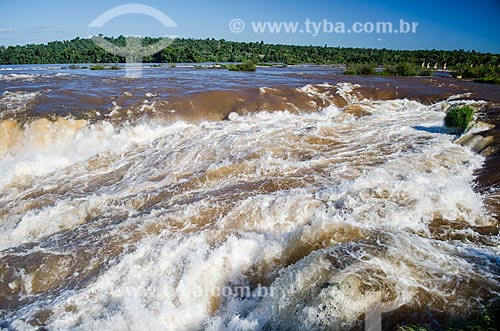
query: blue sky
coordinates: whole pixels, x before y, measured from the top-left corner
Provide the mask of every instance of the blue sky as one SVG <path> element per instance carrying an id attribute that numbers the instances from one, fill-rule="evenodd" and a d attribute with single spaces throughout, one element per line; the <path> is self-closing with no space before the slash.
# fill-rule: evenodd
<path id="1" fill-rule="evenodd" d="M 375 1 L 286 1 L 254 0 L 250 1 L 162 0 L 145 0 L 136 2 L 156 8 L 176 22 L 178 27 L 167 28 L 153 18 L 142 14 L 129 14 L 116 17 L 100 28 L 92 28 L 88 25 L 97 17 L 113 7 L 135 2 L 108 0 L 91 0 L 71 2 L 67 0 L 42 1 L 30 0 L 22 1 L 0 0 L 0 45 L 11 45 L 33 43 L 43 43 L 54 40 L 72 39 L 76 37 L 86 37 L 100 33 L 107 35 L 129 35 L 158 36 L 173 35 L 181 37 L 212 38 L 239 41 L 263 41 L 267 43 L 353 47 L 367 47 L 397 49 L 461 49 L 500 53 L 500 0 L 477 0 L 468 4 L 458 1 L 407 1 L 401 0 Z M 321 26 L 318 34 L 308 33 L 305 23 L 306 19 L 317 24 L 326 20 L 334 24 L 343 23 L 349 30 L 355 22 L 391 22 L 396 30 L 401 20 L 418 23 L 416 33 L 330 33 Z M 251 26 L 257 22 L 298 22 L 297 33 L 256 33 Z M 238 33 L 231 32 L 229 22 L 236 18 L 245 22 L 245 31 Z M 314 32 L 311 25 L 309 31 Z"/>

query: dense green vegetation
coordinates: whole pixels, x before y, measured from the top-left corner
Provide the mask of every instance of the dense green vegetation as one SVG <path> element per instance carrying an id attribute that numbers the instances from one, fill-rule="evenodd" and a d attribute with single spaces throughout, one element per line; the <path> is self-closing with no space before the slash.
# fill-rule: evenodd
<path id="1" fill-rule="evenodd" d="M 240 62 L 242 64 L 222 66 L 227 69 L 242 71 L 254 71 L 257 63 L 274 63 L 293 64 L 304 63 L 327 64 L 348 64 L 346 74 L 367 75 L 426 76 L 431 75 L 432 71 L 426 68 L 437 64 L 440 69 L 446 64 L 448 68 L 453 69 L 457 78 L 471 78 L 483 83 L 500 83 L 500 55 L 461 50 L 449 51 L 427 50 L 398 50 L 310 46 L 276 45 L 253 42 L 249 43 L 210 39 L 175 39 L 172 44 L 153 55 L 143 58 L 144 63 L 195 63 L 210 62 L 221 63 Z M 91 39 L 77 38 L 69 41 L 56 41 L 41 45 L 0 46 L 0 64 L 45 64 L 68 63 L 93 63 L 92 69 L 97 70 L 102 63 L 125 63 L 125 57 L 108 53 Z M 116 38 L 103 37 L 101 38 L 119 46 L 125 46 L 128 38 L 121 36 Z M 161 39 L 146 37 L 136 41 L 144 46 L 152 47 Z M 383 66 L 384 70 L 376 70 L 378 66 Z M 116 69 L 112 67 L 105 67 L 101 69 Z"/>
<path id="2" fill-rule="evenodd" d="M 429 76 L 432 74 L 431 70 L 422 67 L 418 65 L 406 62 L 404 62 L 394 65 L 388 66 L 385 70 L 388 74 L 398 76 Z"/>
<path id="3" fill-rule="evenodd" d="M 386 65 L 381 68 L 377 71 L 376 69 L 377 65 L 372 63 L 373 64 L 363 63 L 361 64 L 357 63 L 349 64 L 345 70 L 345 74 L 350 75 L 373 75 L 390 76 L 388 75 L 397 76 L 429 76 L 432 74 L 431 70 L 423 68 L 424 67 L 418 65 L 406 62 L 404 62 L 397 64 L 393 65 L 393 64 Z"/>
<path id="4" fill-rule="evenodd" d="M 459 68 L 465 68 L 471 65 L 475 68 L 481 65 L 493 68 L 500 65 L 500 55 L 461 50 L 449 51 L 427 50 L 417 50 L 413 51 L 380 49 L 348 48 L 317 46 L 272 45 L 261 42 L 234 42 L 223 40 L 207 39 L 203 40 L 189 39 L 176 39 L 172 44 L 156 54 L 145 58 L 143 62 L 150 63 L 190 63 L 213 62 L 241 62 L 255 58 L 260 62 L 293 64 L 302 63 L 331 64 L 346 63 L 374 63 L 378 65 L 400 64 L 404 62 L 420 66 L 423 62 L 433 64 L 438 63 L 440 67 L 446 63 L 448 68 L 455 66 Z M 43 64 L 66 63 L 122 63 L 126 60 L 122 57 L 110 54 L 98 46 L 90 39 L 77 38 L 69 41 L 54 41 L 44 45 L 0 46 L 0 64 Z M 122 36 L 115 38 L 105 37 L 105 39 L 120 46 L 125 46 L 126 38 Z M 142 40 L 143 45 L 153 45 L 160 39 L 147 37 Z"/>
<path id="5" fill-rule="evenodd" d="M 456 129 L 459 132 L 464 132 L 468 127 L 474 116 L 474 109 L 470 106 L 454 106 L 448 110 L 444 119 L 445 126 Z"/>
<path id="6" fill-rule="evenodd" d="M 94 65 L 90 66 L 90 70 L 116 70 L 123 69 L 119 66 L 113 65 L 112 66 L 108 66 L 97 64 L 99 65 Z"/>
<path id="7" fill-rule="evenodd" d="M 474 81 L 482 83 L 493 83 L 500 84 L 500 66 L 491 64 L 481 64 L 477 65 L 471 64 L 460 64 L 455 67 L 455 71 L 454 76 L 462 78 L 474 78 Z"/>
<path id="8" fill-rule="evenodd" d="M 500 84 L 500 77 L 485 77 L 481 78 L 477 78 L 472 81 L 480 83 L 496 84 Z"/>
<path id="9" fill-rule="evenodd" d="M 242 63 L 228 66 L 228 69 L 231 71 L 244 71 L 249 72 L 256 71 L 256 65 L 255 61 L 249 60 L 247 60 Z"/>
<path id="10" fill-rule="evenodd" d="M 81 66 L 73 64 L 71 66 L 70 64 L 68 68 L 73 70 L 82 69 L 87 69 L 89 68 L 85 66 Z"/>
<path id="11" fill-rule="evenodd" d="M 395 331 L 495 331 L 499 330 L 500 324 L 500 301 L 496 301 L 482 311 L 482 312 L 461 318 L 456 318 L 442 326 L 438 328 L 432 327 L 428 325 L 407 325 L 398 327 Z"/>
<path id="12" fill-rule="evenodd" d="M 354 64 L 350 64 L 346 67 L 345 74 L 348 75 L 373 75 L 377 72 L 375 72 L 375 68 L 376 66 L 372 64 L 360 63 L 362 64 L 356 63 L 352 63 Z"/>
<path id="13" fill-rule="evenodd" d="M 499 77 L 500 73 L 500 67 L 496 65 L 486 64 L 481 64 L 477 65 L 471 64 L 460 64 L 455 67 L 455 76 L 461 76 L 464 78 L 490 77 Z"/>

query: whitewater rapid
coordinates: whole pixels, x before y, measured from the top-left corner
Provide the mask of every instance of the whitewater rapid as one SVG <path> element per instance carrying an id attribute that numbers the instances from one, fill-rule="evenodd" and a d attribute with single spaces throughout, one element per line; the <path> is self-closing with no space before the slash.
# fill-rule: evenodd
<path id="1" fill-rule="evenodd" d="M 230 113 L 226 121 L 193 123 L 182 121 L 151 120 L 132 124 L 73 120 L 41 121 L 21 126 L 2 124 L 17 135 L 15 141 L 4 147 L 0 163 L 0 285 L 4 324 L 20 330 L 36 329 L 40 324 L 54 330 L 302 330 L 351 329 L 361 324 L 364 314 L 381 304 L 387 306 L 396 320 L 408 313 L 426 310 L 460 315 L 483 305 L 485 300 L 498 295 L 500 282 L 499 237 L 484 235 L 481 229 L 495 224 L 472 185 L 474 173 L 485 159 L 452 141 L 456 138 L 442 127 L 445 109 L 460 100 L 449 100 L 427 105 L 405 99 L 379 101 L 360 99 L 355 95 L 356 85 L 342 84 L 334 87 L 349 105 L 342 107 L 331 105 L 318 112 L 265 111 L 249 114 Z M 318 87 L 305 86 L 302 93 L 318 93 Z M 247 295 L 233 295 L 237 289 L 249 289 Z"/>

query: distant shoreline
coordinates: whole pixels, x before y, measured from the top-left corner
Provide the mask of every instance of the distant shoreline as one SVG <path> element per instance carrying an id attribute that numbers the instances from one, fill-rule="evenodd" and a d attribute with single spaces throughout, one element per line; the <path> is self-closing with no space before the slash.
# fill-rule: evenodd
<path id="1" fill-rule="evenodd" d="M 455 50 L 397 50 L 366 48 L 286 45 L 282 44 L 266 44 L 262 42 L 239 42 L 211 39 L 186 39 L 180 38 L 174 40 L 170 45 L 152 56 L 148 56 L 143 59 L 143 63 L 169 63 L 242 62 L 253 58 L 256 62 L 271 63 L 282 63 L 290 65 L 302 63 L 307 63 L 333 65 L 340 63 L 372 63 L 388 65 L 405 62 L 439 68 L 466 63 L 474 65 L 500 65 L 500 55 L 473 51 Z M 126 62 L 124 57 L 118 56 L 108 53 L 90 39 L 76 38 L 72 40 L 55 41 L 44 44 L 33 44 L 13 46 L 0 46 L 0 64 L 59 64 L 96 63 L 121 63 Z M 125 48 L 126 39 L 123 35 L 115 38 L 103 38 L 121 48 Z M 143 37 L 143 46 L 155 45 L 161 38 L 155 38 Z"/>

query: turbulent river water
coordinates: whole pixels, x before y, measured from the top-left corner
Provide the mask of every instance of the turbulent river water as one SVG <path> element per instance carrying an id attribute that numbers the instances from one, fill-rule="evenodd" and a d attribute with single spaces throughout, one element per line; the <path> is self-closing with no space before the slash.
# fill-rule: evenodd
<path id="1" fill-rule="evenodd" d="M 495 163 L 485 168 L 485 157 L 453 142 L 457 137 L 442 126 L 445 111 L 453 104 L 471 104 L 486 114 L 499 106 L 500 88 L 444 78 L 347 77 L 328 67 L 259 68 L 255 74 L 183 67 L 171 68 L 144 68 L 143 78 L 124 78 L 124 71 L 69 70 L 54 66 L 3 66 L 0 71 L 0 327 L 17 330 L 327 330 L 359 330 L 365 327 L 365 317 L 377 309 L 383 312 L 383 328 L 389 330 L 402 323 L 422 322 L 434 325 L 479 311 L 500 295 L 500 240 L 498 234 L 498 169 Z"/>

